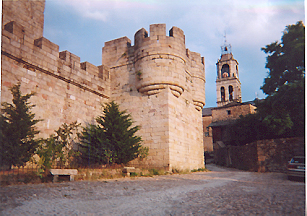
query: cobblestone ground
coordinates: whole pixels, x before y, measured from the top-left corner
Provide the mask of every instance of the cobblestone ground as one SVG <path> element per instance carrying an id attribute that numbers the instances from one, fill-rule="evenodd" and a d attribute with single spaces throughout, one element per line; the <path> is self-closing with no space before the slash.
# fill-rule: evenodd
<path id="1" fill-rule="evenodd" d="M 271 215 L 305 215 L 305 183 L 301 181 L 289 181 L 285 174 L 273 173 L 257 173 L 240 171 L 233 169 L 223 168 L 213 165 L 208 165 L 209 172 L 202 172 L 189 174 L 134 178 L 103 181 L 83 181 L 29 185 L 9 186 L 0 188 L 0 215 Z"/>

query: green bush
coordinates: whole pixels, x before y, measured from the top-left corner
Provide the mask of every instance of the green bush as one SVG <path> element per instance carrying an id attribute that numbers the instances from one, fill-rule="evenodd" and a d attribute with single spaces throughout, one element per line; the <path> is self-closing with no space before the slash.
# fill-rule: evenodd
<path id="1" fill-rule="evenodd" d="M 43 140 L 38 148 L 37 147 L 36 153 L 39 155 L 40 159 L 38 163 L 40 167 L 38 174 L 41 178 L 52 166 L 69 167 L 73 166 L 77 156 L 79 155 L 79 152 L 76 152 L 73 148 L 74 139 L 78 133 L 78 129 L 80 125 L 76 122 L 68 124 L 64 123 L 58 130 L 56 130 L 54 135 L 52 135 L 48 138 Z"/>

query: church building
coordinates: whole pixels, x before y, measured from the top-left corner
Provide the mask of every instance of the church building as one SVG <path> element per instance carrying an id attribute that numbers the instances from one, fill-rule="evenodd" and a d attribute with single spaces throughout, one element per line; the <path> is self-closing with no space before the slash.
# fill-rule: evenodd
<path id="1" fill-rule="evenodd" d="M 253 102 L 246 102 L 242 103 L 241 90 L 241 83 L 239 79 L 239 63 L 233 56 L 231 49 L 231 45 L 227 44 L 225 39 L 225 44 L 221 48 L 221 58 L 216 62 L 217 68 L 216 88 L 217 100 L 217 107 L 205 108 L 203 110 L 204 147 L 204 152 L 211 152 L 218 148 L 223 148 L 231 143 L 229 129 L 232 123 L 242 115 L 246 115 L 255 112 L 255 107 Z"/>

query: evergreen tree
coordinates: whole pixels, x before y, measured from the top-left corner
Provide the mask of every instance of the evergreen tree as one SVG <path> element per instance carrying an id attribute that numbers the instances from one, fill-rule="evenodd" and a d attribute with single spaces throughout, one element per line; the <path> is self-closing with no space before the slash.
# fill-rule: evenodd
<path id="1" fill-rule="evenodd" d="M 34 93 L 22 95 L 20 89 L 20 83 L 16 84 L 10 90 L 13 96 L 13 104 L 5 102 L 2 105 L 0 120 L 0 126 L 1 150 L 0 154 L 1 158 L 0 162 L 4 165 L 12 166 L 10 165 L 20 166 L 24 165 L 32 156 L 39 143 L 39 139 L 35 139 L 35 135 L 40 132 L 36 129 L 35 124 L 41 120 L 34 120 L 35 114 L 31 113 L 31 109 L 36 105 L 31 105 L 28 101 L 34 94 Z"/>
<path id="2" fill-rule="evenodd" d="M 96 118 L 97 125 L 89 124 L 83 131 L 80 137 L 82 150 L 82 155 L 83 159 L 87 159 L 89 163 L 108 164 L 110 163 L 125 164 L 134 159 L 138 157 L 141 141 L 141 137 L 134 135 L 139 130 L 139 126 L 132 127 L 133 122 L 131 118 L 131 115 L 126 113 L 126 111 L 120 111 L 118 105 L 113 101 L 104 105 L 103 113 L 104 114 Z"/>
<path id="3" fill-rule="evenodd" d="M 105 154 L 106 153 L 108 148 L 107 147 L 105 142 L 104 144 L 104 140 L 103 138 L 104 134 L 100 127 L 99 127 L 94 124 L 88 124 L 87 127 L 83 128 L 83 130 L 79 136 L 80 142 L 81 157 L 84 163 L 89 165 L 96 164 L 107 164 L 109 161 L 106 159 Z"/>

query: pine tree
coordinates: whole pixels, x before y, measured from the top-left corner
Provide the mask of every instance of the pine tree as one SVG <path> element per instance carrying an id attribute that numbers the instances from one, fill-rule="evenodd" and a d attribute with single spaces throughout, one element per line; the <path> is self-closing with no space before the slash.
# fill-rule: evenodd
<path id="1" fill-rule="evenodd" d="M 80 145 L 81 157 L 84 163 L 89 165 L 96 164 L 106 164 L 108 163 L 105 156 L 105 152 L 107 149 L 102 137 L 104 135 L 102 130 L 98 129 L 100 128 L 94 124 L 88 124 L 87 127 L 83 128 L 83 130 L 79 136 L 80 141 Z"/>
<path id="2" fill-rule="evenodd" d="M 0 120 L 0 126 L 1 134 L 0 132 L 1 146 L 0 153 L 1 159 L 0 163 L 10 166 L 13 165 L 17 166 L 21 166 L 28 162 L 32 156 L 39 143 L 39 139 L 35 139 L 35 135 L 40 132 L 36 129 L 35 124 L 41 120 L 34 119 L 35 115 L 30 111 L 36 105 L 32 105 L 27 101 L 36 93 L 25 94 L 27 95 L 22 95 L 20 89 L 20 82 L 14 86 L 10 90 L 13 96 L 13 104 L 5 102 L 2 105 Z"/>
<path id="3" fill-rule="evenodd" d="M 84 159 L 88 159 L 89 163 L 100 163 L 98 164 L 110 163 L 125 164 L 134 159 L 138 157 L 141 141 L 141 137 L 134 135 L 139 130 L 139 126 L 132 127 L 133 122 L 131 118 L 131 115 L 126 113 L 126 111 L 120 111 L 118 105 L 113 101 L 104 105 L 103 113 L 104 114 L 96 118 L 97 125 L 90 124 L 83 130 L 81 138 L 82 154 Z"/>

